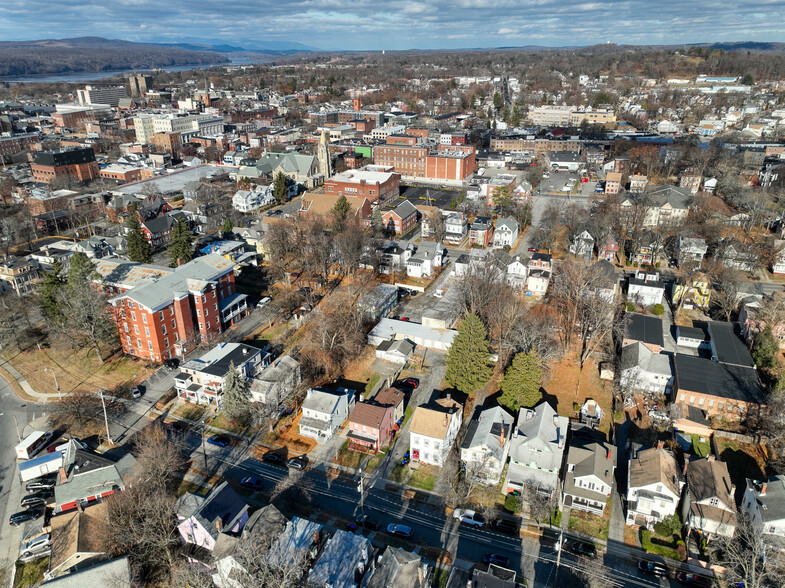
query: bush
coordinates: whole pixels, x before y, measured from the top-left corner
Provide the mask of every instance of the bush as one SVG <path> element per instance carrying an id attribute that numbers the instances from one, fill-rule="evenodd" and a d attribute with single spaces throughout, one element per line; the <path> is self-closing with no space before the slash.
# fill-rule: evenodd
<path id="1" fill-rule="evenodd" d="M 521 504 L 521 496 L 513 494 L 508 494 L 505 499 L 504 506 L 507 511 L 513 514 L 517 514 L 520 510 Z"/>
<path id="2" fill-rule="evenodd" d="M 660 262 L 656 262 L 654 265 L 655 268 L 660 268 Z"/>
<path id="3" fill-rule="evenodd" d="M 630 267 L 629 266 L 631 265 L 631 261 L 630 260 L 626 260 L 626 266 Z"/>
<path id="4" fill-rule="evenodd" d="M 511 249 L 510 245 L 505 244 L 502 249 L 503 249 L 504 252 L 508 253 Z"/>
<path id="5" fill-rule="evenodd" d="M 629 312 L 634 312 L 638 309 L 637 308 L 635 304 L 631 302 L 627 302 L 625 305 L 625 310 Z"/>
<path id="6" fill-rule="evenodd" d="M 664 314 L 665 310 L 663 305 L 661 304 L 656 304 L 651 307 L 651 311 L 654 315 L 658 316 L 662 316 Z"/>
<path id="7" fill-rule="evenodd" d="M 639 265 L 638 262 L 634 262 L 633 265 L 633 267 L 638 268 Z"/>

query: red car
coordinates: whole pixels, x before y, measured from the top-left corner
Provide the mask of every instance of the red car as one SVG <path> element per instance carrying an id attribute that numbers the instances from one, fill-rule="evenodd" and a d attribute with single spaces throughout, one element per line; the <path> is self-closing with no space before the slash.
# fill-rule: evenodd
<path id="1" fill-rule="evenodd" d="M 406 386 L 410 387 L 413 389 L 417 389 L 419 385 L 419 381 L 417 379 L 413 378 L 406 378 L 401 381 L 402 384 Z"/>
<path id="2" fill-rule="evenodd" d="M 408 322 L 409 320 L 409 318 L 407 317 L 401 317 L 400 321 Z"/>
<path id="3" fill-rule="evenodd" d="M 536 248 L 528 248 L 528 251 L 531 252 L 538 252 L 540 251 Z"/>
<path id="4" fill-rule="evenodd" d="M 700 588 L 709 587 L 711 586 L 711 582 L 708 578 L 685 572 L 679 572 L 677 575 L 677 581 L 683 585 L 696 587 Z"/>

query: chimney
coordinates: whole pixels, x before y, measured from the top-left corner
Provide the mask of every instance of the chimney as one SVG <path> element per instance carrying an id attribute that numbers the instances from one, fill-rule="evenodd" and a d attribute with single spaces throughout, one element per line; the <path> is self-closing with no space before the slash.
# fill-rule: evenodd
<path id="1" fill-rule="evenodd" d="M 657 444 L 657 449 L 663 449 L 664 447 L 664 441 L 658 441 Z"/>
<path id="2" fill-rule="evenodd" d="M 710 454 L 707 456 L 707 460 L 710 462 L 716 461 L 715 460 L 715 456 L 714 454 Z"/>
<path id="3" fill-rule="evenodd" d="M 684 463 L 682 475 L 686 477 L 688 468 L 689 460 L 689 454 L 685 454 L 684 457 Z"/>
<path id="4" fill-rule="evenodd" d="M 61 467 L 59 470 L 60 483 L 64 484 L 66 483 L 68 478 L 65 469 Z"/>
<path id="5" fill-rule="evenodd" d="M 452 399 L 451 398 L 451 393 L 448 392 L 445 397 L 448 400 Z"/>
<path id="6" fill-rule="evenodd" d="M 219 516 L 216 520 L 215 524 L 216 528 L 219 532 L 222 532 L 223 524 L 222 518 L 220 517 Z"/>
<path id="7" fill-rule="evenodd" d="M 759 493 L 760 496 L 764 496 L 766 495 L 767 487 L 767 482 L 763 482 Z"/>
<path id="8" fill-rule="evenodd" d="M 445 414 L 444 419 L 444 425 L 447 426 L 448 426 L 449 422 L 449 418 L 447 414 Z"/>
<path id="9" fill-rule="evenodd" d="M 502 423 L 500 439 L 500 443 L 502 447 L 504 446 L 505 442 L 505 434 L 504 423 Z"/>
<path id="10" fill-rule="evenodd" d="M 610 460 L 611 460 L 612 456 L 612 452 L 610 448 L 607 451 L 607 459 Z"/>

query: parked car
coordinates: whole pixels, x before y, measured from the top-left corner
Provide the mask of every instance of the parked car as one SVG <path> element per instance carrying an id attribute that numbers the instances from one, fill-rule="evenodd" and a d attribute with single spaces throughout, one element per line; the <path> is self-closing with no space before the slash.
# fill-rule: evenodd
<path id="1" fill-rule="evenodd" d="M 570 549 L 573 553 L 584 556 L 593 558 L 597 557 L 596 546 L 592 543 L 585 542 L 581 541 L 574 541 L 570 547 Z"/>
<path id="2" fill-rule="evenodd" d="M 682 585 L 700 588 L 707 588 L 711 586 L 711 580 L 705 576 L 701 576 L 686 572 L 679 572 L 676 577 L 677 581 Z"/>
<path id="3" fill-rule="evenodd" d="M 401 319 L 400 320 L 405 322 L 409 322 L 409 318 L 407 317 L 401 317 Z"/>
<path id="4" fill-rule="evenodd" d="M 29 492 L 33 492 L 49 490 L 53 489 L 55 485 L 55 480 L 51 478 L 43 478 L 36 480 L 32 481 L 26 484 L 25 489 Z"/>
<path id="5" fill-rule="evenodd" d="M 48 499 L 51 495 L 51 493 L 44 493 L 43 491 L 39 491 L 25 496 L 21 499 L 20 504 L 21 508 L 25 508 L 38 506 L 42 506 L 46 504 Z"/>
<path id="6" fill-rule="evenodd" d="M 387 532 L 394 535 L 406 538 L 411 538 L 413 534 L 412 528 L 401 524 L 390 523 L 387 528 Z"/>
<path id="7" fill-rule="evenodd" d="M 669 576 L 669 573 L 666 567 L 662 564 L 649 561 L 644 561 L 642 560 L 638 562 L 638 569 L 642 572 L 660 578 L 664 578 Z"/>
<path id="8" fill-rule="evenodd" d="M 263 455 L 262 460 L 263 462 L 275 465 L 284 465 L 285 461 L 284 457 L 281 454 L 273 452 L 268 452 Z"/>
<path id="9" fill-rule="evenodd" d="M 529 249 L 528 247 L 528 252 L 539 252 L 539 249 L 538 249 L 534 247 L 530 247 Z"/>
<path id="10" fill-rule="evenodd" d="M 410 452 L 407 450 L 404 454 L 401 460 L 401 465 L 407 465 L 410 461 Z"/>
<path id="11" fill-rule="evenodd" d="M 443 298 L 444 296 L 444 290 L 442 289 L 438 289 L 434 292 L 433 297 L 438 298 Z"/>
<path id="12" fill-rule="evenodd" d="M 514 522 L 510 520 L 506 519 L 496 519 L 491 524 L 491 528 L 495 531 L 506 534 L 517 535 L 519 531 L 519 526 Z"/>
<path id="13" fill-rule="evenodd" d="M 180 360 L 176 358 L 172 358 L 170 359 L 164 360 L 163 364 L 165 368 L 166 368 L 171 371 L 179 367 Z"/>
<path id="14" fill-rule="evenodd" d="M 40 509 L 30 509 L 19 512 L 11 515 L 8 523 L 12 526 L 17 526 L 25 522 L 35 520 L 39 518 L 43 514 L 44 510 L 39 508 Z"/>
<path id="15" fill-rule="evenodd" d="M 406 379 L 399 380 L 395 382 L 394 387 L 399 388 L 403 390 L 416 390 L 419 386 L 419 380 L 415 378 L 404 378 Z"/>
<path id="16" fill-rule="evenodd" d="M 484 557 L 484 562 L 488 564 L 498 565 L 502 567 L 509 568 L 510 562 L 509 558 L 501 555 L 495 554 L 486 554 Z"/>
<path id="17" fill-rule="evenodd" d="M 303 456 L 299 456 L 289 459 L 286 463 L 287 467 L 297 469 L 304 470 L 307 465 L 307 457 Z"/>
<path id="18" fill-rule="evenodd" d="M 363 515 L 356 517 L 356 523 L 362 526 L 367 529 L 373 530 L 377 530 L 381 527 L 381 522 L 377 519 L 373 518 L 368 515 L 362 516 Z"/>
<path id="19" fill-rule="evenodd" d="M 481 514 L 477 513 L 473 510 L 463 509 L 456 509 L 454 512 L 453 517 L 463 523 L 481 528 L 485 523 L 485 518 Z"/>
<path id="20" fill-rule="evenodd" d="M 130 392 L 133 399 L 136 399 L 141 398 L 142 394 L 143 394 L 142 391 L 139 386 L 135 386 L 130 389 Z"/>
<path id="21" fill-rule="evenodd" d="M 209 437 L 207 442 L 213 445 L 220 447 L 225 447 L 231 444 L 231 439 L 229 436 L 220 434 Z"/>
<path id="22" fill-rule="evenodd" d="M 259 478 L 251 477 L 244 477 L 239 483 L 244 487 L 257 491 L 261 490 L 263 486 L 263 482 Z"/>
<path id="23" fill-rule="evenodd" d="M 49 548 L 51 544 L 49 533 L 43 534 L 25 543 L 23 543 L 20 549 L 20 555 L 29 555 L 38 550 Z"/>

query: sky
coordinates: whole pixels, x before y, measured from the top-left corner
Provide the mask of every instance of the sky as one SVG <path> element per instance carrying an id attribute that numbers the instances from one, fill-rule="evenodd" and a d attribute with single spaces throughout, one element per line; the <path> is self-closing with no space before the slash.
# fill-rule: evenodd
<path id="1" fill-rule="evenodd" d="M 244 47 L 257 42 L 296 42 L 323 50 L 379 50 L 465 48 L 535 45 L 554 46 L 579 46 L 610 42 L 620 44 L 659 44 L 728 41 L 785 41 L 785 0 L 630 0 L 599 2 L 576 0 L 235 0 L 86 0 L 0 0 L 0 41 L 96 36 L 142 42 L 162 42 L 198 41 L 221 42 Z"/>

